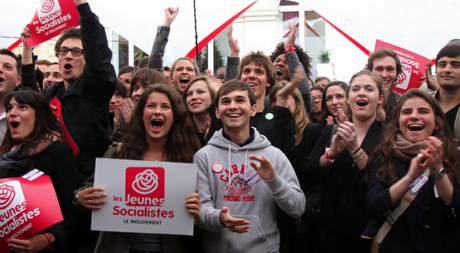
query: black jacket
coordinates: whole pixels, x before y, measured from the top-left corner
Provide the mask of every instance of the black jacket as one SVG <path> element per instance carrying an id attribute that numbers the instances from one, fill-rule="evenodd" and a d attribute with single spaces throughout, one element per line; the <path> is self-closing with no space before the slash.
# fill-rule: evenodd
<path id="1" fill-rule="evenodd" d="M 102 157 L 104 153 L 112 142 L 108 134 L 109 110 L 109 102 L 116 89 L 116 76 L 115 71 L 111 63 L 112 54 L 109 48 L 104 27 L 100 24 L 97 16 L 92 12 L 88 4 L 82 4 L 77 7 L 80 14 L 80 19 L 84 56 L 86 63 L 84 67 L 84 73 L 77 78 L 66 91 L 63 82 L 57 82 L 42 92 L 50 101 L 56 96 L 60 101 L 64 123 L 70 135 L 80 150 L 76 158 L 80 165 L 82 171 L 87 177 L 91 176 L 94 170 L 96 157 Z"/>
<path id="2" fill-rule="evenodd" d="M 326 168 L 321 168 L 319 159 L 325 152 L 325 145 L 328 141 L 332 130 L 332 125 L 327 125 L 323 131 L 321 136 L 308 159 L 306 167 L 309 178 L 303 182 L 310 183 L 316 183 L 323 182 L 324 186 L 324 190 L 319 220 L 316 225 L 311 231 L 315 243 L 313 246 L 313 252 L 339 252 L 345 248 L 354 248 L 355 253 L 361 251 L 360 249 L 370 249 L 370 242 L 367 246 L 366 241 L 360 237 L 370 220 L 365 213 L 365 199 L 367 190 L 367 186 L 364 179 L 365 174 L 365 170 L 360 170 L 354 163 L 349 153 L 346 149 L 336 157 L 334 162 Z M 369 129 L 361 145 L 366 154 L 370 154 L 372 150 L 379 142 L 381 134 L 385 127 L 383 123 L 375 121 Z"/>
<path id="3" fill-rule="evenodd" d="M 380 245 L 380 252 L 413 252 L 414 250 L 416 229 L 419 229 L 426 239 L 426 246 L 430 252 L 460 252 L 460 191 L 454 190 L 453 194 L 453 202 L 447 206 L 441 198 L 436 198 L 434 194 L 434 180 L 430 175 L 425 197 L 428 204 L 423 214 L 425 219 L 424 223 L 420 225 L 417 221 L 416 209 L 413 202 L 398 219 Z M 388 186 L 377 176 L 377 172 L 380 167 L 380 163 L 379 158 L 381 153 L 377 153 L 372 161 L 370 168 L 369 181 L 369 186 L 366 203 L 368 215 L 378 223 L 377 232 L 385 220 L 389 211 L 394 211 L 396 207 L 391 204 L 391 199 Z M 397 158 L 395 166 L 399 180 L 407 174 L 410 165 Z M 416 199 L 420 197 L 419 194 Z"/>

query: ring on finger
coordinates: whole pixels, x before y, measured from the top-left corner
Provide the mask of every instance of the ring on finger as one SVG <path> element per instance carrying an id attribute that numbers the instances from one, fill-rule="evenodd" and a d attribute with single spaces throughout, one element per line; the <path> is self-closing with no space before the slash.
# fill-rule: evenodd
<path id="1" fill-rule="evenodd" d="M 91 199 L 87 202 L 90 203 L 91 203 Z"/>

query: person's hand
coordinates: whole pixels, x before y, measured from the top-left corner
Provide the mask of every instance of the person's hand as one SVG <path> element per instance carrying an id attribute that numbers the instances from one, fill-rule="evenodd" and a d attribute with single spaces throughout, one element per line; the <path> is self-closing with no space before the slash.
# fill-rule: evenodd
<path id="1" fill-rule="evenodd" d="M 335 122 L 334 117 L 330 116 L 327 116 L 326 119 L 326 124 L 335 124 Z"/>
<path id="2" fill-rule="evenodd" d="M 296 26 L 294 22 L 290 22 L 289 25 L 290 34 L 289 35 L 286 41 L 285 46 L 285 50 L 287 50 L 291 47 L 290 46 L 295 44 L 296 32 Z"/>
<path id="3" fill-rule="evenodd" d="M 347 121 L 349 121 L 347 116 L 346 115 L 343 111 L 342 109 L 339 109 L 337 116 L 336 115 L 335 119 L 337 123 L 337 124 L 341 124 Z"/>
<path id="4" fill-rule="evenodd" d="M 132 99 L 130 98 L 126 98 L 122 100 L 120 107 L 120 117 L 121 115 L 120 122 L 120 126 L 122 130 L 124 126 L 129 120 L 130 120 L 135 107 L 135 105 Z"/>
<path id="5" fill-rule="evenodd" d="M 259 167 L 255 162 L 251 161 L 250 164 L 256 171 L 262 179 L 267 180 L 271 180 L 275 178 L 277 174 L 275 169 L 274 166 L 270 160 L 263 156 L 251 155 L 249 155 L 249 159 L 258 161 L 261 165 Z"/>
<path id="6" fill-rule="evenodd" d="M 415 181 L 422 174 L 423 174 L 426 168 L 429 164 L 429 161 L 423 153 L 421 151 L 421 153 L 413 158 L 412 158 L 409 170 L 406 175 L 406 177 L 408 177 L 410 181 L 411 182 Z"/>
<path id="7" fill-rule="evenodd" d="M 429 168 L 432 174 L 438 173 L 438 172 L 443 166 L 442 160 L 443 156 L 443 142 L 437 138 L 433 136 L 429 136 L 426 140 L 423 141 L 428 148 L 426 150 L 422 150 L 421 153 L 425 156 L 428 161 L 429 159 Z"/>
<path id="8" fill-rule="evenodd" d="M 27 45 L 25 39 L 25 38 L 29 38 L 30 36 L 30 32 L 31 32 L 29 28 L 28 29 L 29 24 L 27 24 L 23 29 L 23 30 L 20 35 L 20 37 L 22 41 L 24 46 L 27 47 Z"/>
<path id="9" fill-rule="evenodd" d="M 44 234 L 38 234 L 28 239 L 11 239 L 8 244 L 8 247 L 10 247 L 11 251 L 18 253 L 34 253 L 39 251 L 47 247 L 49 244 L 48 240 Z M 53 234 L 49 233 L 48 233 L 51 237 L 51 241 L 54 242 L 55 238 Z"/>
<path id="10" fill-rule="evenodd" d="M 352 152 L 358 149 L 360 145 L 359 144 L 357 138 L 357 133 L 354 124 L 348 121 L 343 122 L 345 123 L 341 123 L 337 129 L 337 134 L 344 142 L 346 149 L 350 152 Z"/>
<path id="11" fill-rule="evenodd" d="M 304 80 L 304 76 L 302 67 L 298 66 L 295 70 L 295 72 L 293 77 L 289 83 L 279 90 L 276 94 L 276 105 L 279 106 L 285 107 L 287 105 L 287 101 L 289 97 L 289 96 L 295 89 L 299 87 L 301 82 Z"/>
<path id="12" fill-rule="evenodd" d="M 332 137 L 330 148 L 329 151 L 329 155 L 334 158 L 336 158 L 345 148 L 345 143 L 343 139 L 338 135 L 338 130 L 337 129 L 337 133 Z M 338 129 L 340 128 L 336 128 Z"/>
<path id="13" fill-rule="evenodd" d="M 216 76 L 212 75 L 211 70 L 207 69 L 205 71 L 205 75 L 208 83 L 212 93 L 213 91 L 215 95 L 216 94 L 218 90 L 222 85 L 222 82 L 218 81 L 215 77 Z M 212 101 L 213 103 L 215 102 L 213 101 Z"/>
<path id="14" fill-rule="evenodd" d="M 175 10 L 173 7 L 168 7 L 165 11 L 165 19 L 163 27 L 164 26 L 169 28 L 175 19 L 178 13 L 179 8 L 178 6 Z"/>
<path id="15" fill-rule="evenodd" d="M 233 27 L 231 23 L 227 32 L 227 37 L 230 49 L 231 49 L 231 57 L 237 57 L 239 56 L 240 48 L 238 45 L 238 40 L 235 40 L 232 35 L 233 29 Z"/>
<path id="16" fill-rule="evenodd" d="M 83 190 L 78 193 L 78 203 L 88 209 L 95 210 L 100 209 L 102 204 L 106 203 L 106 201 L 107 193 L 104 193 L 104 188 L 100 187 L 90 187 L 90 188 Z"/>
<path id="17" fill-rule="evenodd" d="M 201 207 L 201 202 L 200 197 L 198 193 L 193 193 L 189 195 L 188 196 L 185 205 L 185 206 L 187 209 L 187 211 L 195 216 L 195 218 L 199 216 L 200 211 Z"/>
<path id="18" fill-rule="evenodd" d="M 249 223 L 250 225 L 250 222 L 240 218 L 233 218 L 231 215 L 230 209 L 228 207 L 224 207 L 221 209 L 220 218 L 221 222 L 231 231 L 237 233 L 247 233 L 250 228 Z"/>
<path id="19" fill-rule="evenodd" d="M 428 88 L 432 90 L 438 90 L 440 87 L 439 83 L 433 78 L 431 69 L 432 67 L 431 61 L 428 61 L 426 65 L 426 74 L 425 80 L 421 79 L 423 80 L 421 81 L 426 81 L 427 85 Z"/>

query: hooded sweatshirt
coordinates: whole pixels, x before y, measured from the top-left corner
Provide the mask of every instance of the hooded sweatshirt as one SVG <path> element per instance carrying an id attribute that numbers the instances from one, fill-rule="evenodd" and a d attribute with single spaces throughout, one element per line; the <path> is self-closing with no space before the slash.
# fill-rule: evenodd
<path id="1" fill-rule="evenodd" d="M 203 246 L 208 253 L 217 252 L 278 252 L 280 240 L 276 222 L 276 205 L 292 217 L 297 218 L 303 214 L 305 205 L 305 196 L 301 190 L 293 168 L 284 154 L 278 149 L 272 146 L 265 136 L 261 135 L 254 129 L 254 140 L 241 147 L 224 137 L 222 129 L 215 133 L 207 145 L 195 154 L 194 159 L 199 168 L 197 187 L 202 203 L 199 219 L 199 224 L 203 229 Z M 260 180 L 250 186 L 244 179 L 244 175 L 248 173 L 253 169 L 248 158 L 250 154 L 264 156 L 272 162 L 278 175 L 272 180 Z M 233 233 L 220 222 L 221 207 L 228 206 L 233 218 L 242 218 L 250 222 L 250 230 L 245 233 Z"/>

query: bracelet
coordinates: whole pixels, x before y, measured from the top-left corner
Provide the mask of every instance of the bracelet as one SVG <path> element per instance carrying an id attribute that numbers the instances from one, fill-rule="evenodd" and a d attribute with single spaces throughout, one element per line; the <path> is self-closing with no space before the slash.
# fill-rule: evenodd
<path id="1" fill-rule="evenodd" d="M 56 248 L 52 247 L 51 235 L 48 233 L 44 233 L 44 234 L 48 241 L 49 245 L 46 247 L 53 250 Z"/>
<path id="2" fill-rule="evenodd" d="M 289 49 L 285 50 L 284 53 L 287 53 L 291 51 L 296 51 L 296 48 L 294 46 L 290 45 Z"/>
<path id="3" fill-rule="evenodd" d="M 360 161 L 366 154 L 364 151 L 360 153 L 357 157 L 353 157 L 353 159 L 355 163 Z"/>
<path id="4" fill-rule="evenodd" d="M 361 150 L 361 146 L 359 146 L 355 151 L 351 152 L 349 152 L 351 156 L 352 156 L 358 153 L 359 150 Z"/>
<path id="5" fill-rule="evenodd" d="M 330 165 L 334 162 L 335 159 L 331 156 L 329 154 L 329 150 L 325 152 L 325 159 L 329 166 Z"/>

